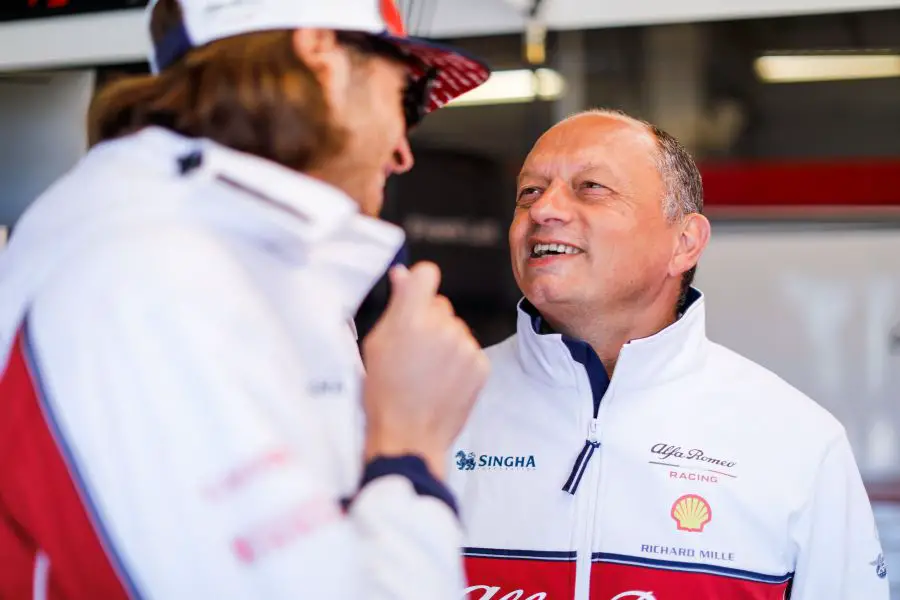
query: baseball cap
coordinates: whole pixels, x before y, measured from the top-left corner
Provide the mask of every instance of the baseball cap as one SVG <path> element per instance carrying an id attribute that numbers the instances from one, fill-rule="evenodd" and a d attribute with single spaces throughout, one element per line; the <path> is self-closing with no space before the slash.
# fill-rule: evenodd
<path id="1" fill-rule="evenodd" d="M 410 65 L 411 73 L 410 89 L 404 102 L 409 127 L 415 124 L 426 114 L 484 83 L 490 77 L 490 69 L 481 61 L 454 48 L 407 35 L 403 20 L 394 0 L 177 0 L 182 17 L 178 25 L 153 42 L 150 60 L 152 72 L 157 73 L 178 61 L 190 50 L 224 38 L 254 32 L 306 28 L 317 28 L 364 34 L 374 42 L 391 47 Z M 150 19 L 160 0 L 151 0 L 146 13 Z"/>

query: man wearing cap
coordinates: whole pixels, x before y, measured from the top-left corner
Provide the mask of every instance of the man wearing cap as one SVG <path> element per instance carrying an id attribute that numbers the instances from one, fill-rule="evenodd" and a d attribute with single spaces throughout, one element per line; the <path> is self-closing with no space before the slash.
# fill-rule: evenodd
<path id="1" fill-rule="evenodd" d="M 457 598 L 463 582 L 455 501 L 445 485 L 444 457 L 487 373 L 487 360 L 446 299 L 436 294 L 440 273 L 429 263 L 393 270 L 390 306 L 363 344 L 367 374 L 365 380 L 350 323 L 358 305 L 398 252 L 403 232 L 377 219 L 386 178 L 413 166 L 406 133 L 424 114 L 486 80 L 488 72 L 481 62 L 407 37 L 392 2 L 374 0 L 160 0 L 149 8 L 154 74 L 117 81 L 94 100 L 88 120 L 92 147 L 85 158 L 35 202 L 21 220 L 0 263 L 0 599 L 142 599 Z"/>
<path id="2" fill-rule="evenodd" d="M 869 503 L 845 431 L 833 416 L 768 370 L 706 339 L 703 295 L 691 286 L 695 268 L 710 236 L 699 171 L 684 147 L 660 129 L 617 112 L 591 111 L 558 123 L 538 140 L 521 169 L 509 238 L 514 276 L 525 297 L 518 307 L 517 334 L 488 350 L 492 373 L 453 452 L 451 487 L 457 492 L 466 531 L 467 600 L 887 600 L 889 593 L 886 568 Z"/>

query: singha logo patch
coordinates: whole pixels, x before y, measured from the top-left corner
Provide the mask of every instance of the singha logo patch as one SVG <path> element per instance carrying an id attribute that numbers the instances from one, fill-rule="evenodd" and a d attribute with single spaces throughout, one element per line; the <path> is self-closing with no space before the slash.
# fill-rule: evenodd
<path id="1" fill-rule="evenodd" d="M 471 452 L 467 453 L 461 450 L 456 453 L 456 465 L 459 470 L 474 470 L 476 466 L 475 459 L 475 454 Z"/>

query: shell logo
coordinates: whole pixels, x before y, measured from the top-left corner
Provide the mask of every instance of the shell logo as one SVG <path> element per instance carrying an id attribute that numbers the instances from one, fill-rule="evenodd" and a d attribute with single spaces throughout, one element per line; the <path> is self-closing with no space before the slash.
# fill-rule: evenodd
<path id="1" fill-rule="evenodd" d="M 673 503 L 671 511 L 671 516 L 677 523 L 677 527 L 679 531 L 702 532 L 705 525 L 712 520 L 712 515 L 709 503 L 699 495 L 689 494 L 679 498 Z"/>

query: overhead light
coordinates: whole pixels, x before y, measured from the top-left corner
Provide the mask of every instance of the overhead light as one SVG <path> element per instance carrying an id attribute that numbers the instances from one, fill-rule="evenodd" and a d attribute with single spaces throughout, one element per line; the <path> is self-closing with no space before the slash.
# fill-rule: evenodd
<path id="1" fill-rule="evenodd" d="M 559 73 L 551 69 L 542 68 L 533 71 L 528 69 L 501 71 L 494 72 L 484 84 L 450 102 L 446 106 L 465 106 L 529 102 L 537 100 L 556 100 L 565 93 L 565 81 Z"/>
<path id="2" fill-rule="evenodd" d="M 900 77 L 900 54 L 802 54 L 800 55 L 769 55 L 758 58 L 754 65 L 757 75 L 762 81 L 770 83 L 784 83 L 851 80 L 881 78 Z"/>

